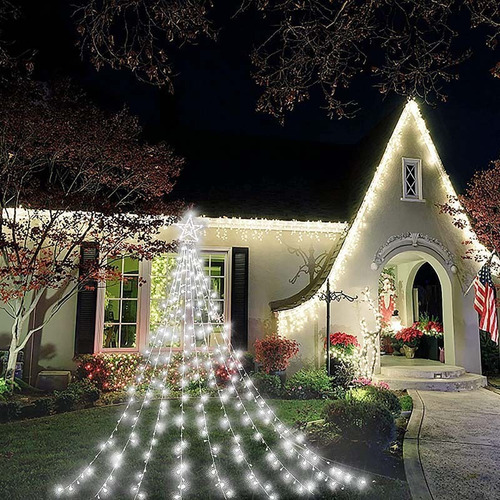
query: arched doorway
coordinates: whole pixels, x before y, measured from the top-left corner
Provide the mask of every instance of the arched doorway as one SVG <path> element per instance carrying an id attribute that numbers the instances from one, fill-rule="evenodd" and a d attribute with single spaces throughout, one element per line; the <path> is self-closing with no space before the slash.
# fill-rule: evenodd
<path id="1" fill-rule="evenodd" d="M 380 267 L 380 277 L 394 276 L 394 307 L 399 313 L 398 319 L 402 328 L 410 326 L 424 315 L 437 320 L 443 325 L 444 335 L 438 344 L 434 343 L 433 352 L 429 353 L 429 346 L 423 345 L 421 351 L 417 352 L 417 356 L 435 360 L 439 359 L 439 347 L 444 347 L 445 360 L 447 364 L 455 364 L 454 339 L 453 302 L 451 279 L 447 271 L 437 256 L 433 255 L 431 251 L 416 249 L 410 250 L 406 247 L 393 249 Z"/>
<path id="2" fill-rule="evenodd" d="M 414 321 L 439 323 L 441 326 L 443 321 L 442 296 L 442 290 L 438 275 L 430 263 L 424 262 L 418 270 L 413 281 L 413 317 Z M 428 335 L 423 337 L 419 348 L 416 354 L 416 357 L 429 359 L 439 361 L 439 348 L 444 349 L 444 339 L 440 336 L 430 336 Z"/>

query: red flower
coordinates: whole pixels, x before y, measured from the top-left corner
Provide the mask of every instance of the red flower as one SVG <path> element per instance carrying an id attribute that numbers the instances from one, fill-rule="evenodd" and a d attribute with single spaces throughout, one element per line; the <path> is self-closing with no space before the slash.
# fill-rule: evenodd
<path id="1" fill-rule="evenodd" d="M 256 362 L 261 363 L 263 370 L 267 373 L 285 370 L 288 366 L 291 358 L 297 355 L 299 350 L 299 345 L 297 341 L 282 337 L 276 334 L 273 334 L 262 339 L 256 340 L 254 345 L 256 354 L 255 358 Z"/>
<path id="2" fill-rule="evenodd" d="M 419 342 L 422 336 L 424 335 L 422 331 L 417 329 L 413 327 L 408 327 L 403 329 L 396 333 L 395 337 L 397 340 L 401 340 L 404 344 L 411 346 L 416 346 Z"/>

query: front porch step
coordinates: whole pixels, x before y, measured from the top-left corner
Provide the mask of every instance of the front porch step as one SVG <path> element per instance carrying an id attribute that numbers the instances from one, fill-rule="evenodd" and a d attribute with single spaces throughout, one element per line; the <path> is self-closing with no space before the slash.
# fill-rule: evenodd
<path id="1" fill-rule="evenodd" d="M 435 365 L 426 365 L 404 366 L 383 366 L 381 369 L 381 375 L 391 378 L 394 377 L 398 378 L 437 379 L 443 379 L 458 378 L 466 373 L 464 368 L 457 366 L 442 364 Z"/>
<path id="2" fill-rule="evenodd" d="M 455 378 L 424 378 L 389 376 L 381 373 L 373 376 L 374 382 L 386 382 L 392 390 L 416 389 L 417 390 L 451 392 L 475 390 L 487 386 L 487 380 L 485 376 L 469 373 L 465 373 Z"/>

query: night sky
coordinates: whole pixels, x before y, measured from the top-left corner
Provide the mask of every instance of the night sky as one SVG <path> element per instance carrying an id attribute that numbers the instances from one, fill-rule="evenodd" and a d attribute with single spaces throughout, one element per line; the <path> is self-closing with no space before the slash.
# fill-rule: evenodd
<path id="1" fill-rule="evenodd" d="M 189 196 L 189 188 L 202 170 L 211 169 L 213 182 L 219 182 L 227 169 L 238 171 L 238 155 L 248 155 L 254 144 L 258 151 L 259 167 L 266 171 L 276 170 L 275 180 L 287 175 L 286 161 L 275 161 L 281 150 L 285 150 L 290 143 L 303 143 L 304 148 L 315 148 L 318 143 L 337 145 L 356 143 L 383 118 L 405 101 L 396 95 L 384 99 L 372 86 L 374 81 L 368 78 L 356 82 L 350 94 L 361 104 L 361 110 L 353 120 L 330 120 L 321 108 L 321 99 L 316 95 L 289 115 L 283 127 L 273 119 L 254 110 L 259 90 L 250 77 L 251 67 L 248 54 L 251 48 L 262 36 L 254 15 L 249 14 L 227 23 L 229 12 L 225 7 L 215 13 L 215 18 L 221 29 L 218 42 L 204 41 L 198 45 L 185 47 L 173 54 L 177 72 L 174 95 L 139 82 L 129 72 L 106 69 L 98 73 L 87 63 L 82 61 L 74 44 L 76 36 L 71 19 L 71 1 L 25 2 L 23 18 L 13 27 L 21 45 L 35 48 L 38 52 L 35 59 L 36 77 L 71 76 L 102 107 L 116 111 L 125 104 L 139 117 L 148 140 L 167 140 L 187 161 L 180 185 L 182 196 Z M 460 68 L 460 79 L 445 86 L 449 102 L 439 104 L 435 108 L 425 105 L 420 106 L 444 163 L 457 188 L 461 190 L 476 169 L 485 168 L 490 161 L 500 156 L 500 80 L 492 77 L 488 71 L 500 58 L 500 51 L 492 51 L 484 47 L 484 32 L 476 31 L 462 42 L 472 47 L 476 54 Z M 217 159 L 224 156 L 223 146 L 211 163 L 203 164 L 203 152 L 213 144 L 232 144 L 231 163 L 217 172 Z M 335 173 L 345 167 L 325 147 L 319 162 L 313 168 L 324 169 L 324 176 L 334 180 Z M 233 182 L 237 183 L 237 175 L 243 179 L 260 174 L 249 172 L 234 173 Z"/>

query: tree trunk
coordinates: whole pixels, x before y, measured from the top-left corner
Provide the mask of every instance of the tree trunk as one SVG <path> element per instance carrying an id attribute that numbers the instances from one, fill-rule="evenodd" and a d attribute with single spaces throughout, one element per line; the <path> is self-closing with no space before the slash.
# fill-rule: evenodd
<path id="1" fill-rule="evenodd" d="M 15 372 L 17 360 L 17 353 L 18 355 L 16 337 L 13 336 L 11 342 L 9 350 L 8 358 L 7 367 L 5 375 L 5 379 L 14 381 L 15 376 Z"/>

